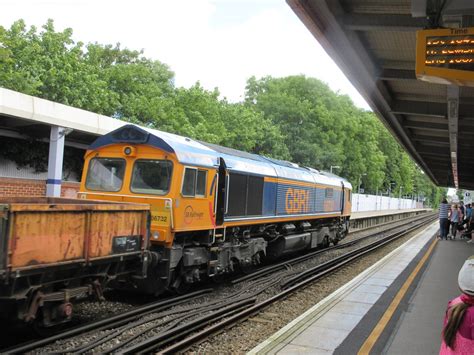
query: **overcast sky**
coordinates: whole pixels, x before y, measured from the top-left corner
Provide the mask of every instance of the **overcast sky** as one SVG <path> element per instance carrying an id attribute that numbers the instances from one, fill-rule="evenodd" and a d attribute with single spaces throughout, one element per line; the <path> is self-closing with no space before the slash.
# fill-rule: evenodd
<path id="1" fill-rule="evenodd" d="M 218 87 L 221 94 L 233 102 L 242 100 L 246 81 L 252 74 L 258 78 L 268 75 L 275 77 L 302 74 L 325 81 L 333 90 L 349 95 L 357 106 L 369 109 L 366 103 L 293 12 L 284 0 L 172 0 L 0 0 L 0 25 L 8 27 L 16 20 L 22 18 L 29 25 L 42 26 L 49 17 L 55 21 L 56 30 L 72 27 L 76 41 L 112 44 L 119 42 L 125 47 L 132 49 L 143 49 L 145 56 L 164 62 L 174 71 L 177 86 L 189 87 L 198 81 L 207 89 Z"/>

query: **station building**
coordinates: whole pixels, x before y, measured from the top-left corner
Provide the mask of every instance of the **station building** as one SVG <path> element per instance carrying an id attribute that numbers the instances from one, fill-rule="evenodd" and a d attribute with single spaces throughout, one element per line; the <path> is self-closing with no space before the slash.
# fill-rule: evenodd
<path id="1" fill-rule="evenodd" d="M 88 146 L 99 136 L 123 126 L 126 122 L 72 107 L 6 89 L 0 87 L 0 134 L 1 144 L 5 145 L 0 156 L 0 196 L 33 196 L 76 197 L 79 186 L 81 166 L 75 169 L 64 163 L 64 156 L 72 156 L 79 160 L 79 166 L 82 162 L 81 158 Z M 42 160 L 33 166 L 22 164 L 22 154 L 28 154 L 32 152 L 37 153 L 36 159 Z M 26 146 L 25 150 L 15 151 L 12 155 L 20 156 L 20 162 L 16 162 L 14 157 L 9 156 L 10 149 L 7 145 L 11 142 Z"/>

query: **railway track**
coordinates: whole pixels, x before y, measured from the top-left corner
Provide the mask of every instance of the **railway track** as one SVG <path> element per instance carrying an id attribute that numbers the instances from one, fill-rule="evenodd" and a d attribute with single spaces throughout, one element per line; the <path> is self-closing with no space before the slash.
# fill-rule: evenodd
<path id="1" fill-rule="evenodd" d="M 58 334 L 42 339 L 33 341 L 14 347 L 2 350 L 2 353 L 23 353 L 28 352 L 55 341 L 78 335 L 90 331 L 100 331 L 104 329 L 122 326 L 122 325 L 130 322 L 136 318 L 148 313 L 180 305 L 208 293 L 212 292 L 212 289 L 204 289 L 185 295 L 150 303 L 127 312 L 114 316 L 70 329 Z"/>
<path id="2" fill-rule="evenodd" d="M 352 232 L 353 239 L 349 241 L 323 249 L 312 252 L 271 265 L 260 269 L 254 272 L 230 281 L 234 284 L 244 281 L 271 274 L 280 270 L 286 269 L 294 265 L 305 261 L 332 250 L 344 249 L 364 241 L 374 238 L 374 235 L 379 235 L 389 233 L 401 228 L 405 228 L 406 224 L 415 223 L 419 221 L 423 221 L 429 217 L 424 215 L 422 216 L 416 216 L 405 220 L 386 223 L 379 225 L 373 226 Z M 378 232 L 360 237 L 354 237 L 354 235 L 365 233 L 371 230 L 379 228 L 390 225 L 392 226 L 383 230 L 383 232 Z"/>
<path id="3" fill-rule="evenodd" d="M 258 312 L 272 303 L 358 258 L 395 240 L 435 218 L 431 215 L 412 219 L 410 228 L 399 232 L 399 225 L 386 230 L 383 237 L 374 242 L 356 249 L 319 265 L 310 268 L 302 272 L 293 270 L 292 266 L 305 261 L 327 251 L 347 248 L 374 236 L 366 236 L 355 240 L 280 263 L 233 281 L 232 285 L 245 284 L 239 292 L 230 292 L 227 297 L 215 298 L 209 295 L 210 289 L 199 291 L 183 296 L 150 304 L 111 318 L 76 328 L 55 336 L 14 348 L 3 350 L 9 353 L 22 353 L 34 350 L 56 341 L 62 342 L 59 346 L 61 352 L 82 353 L 93 351 L 129 353 L 146 352 L 161 349 L 169 353 L 182 350 L 201 340 L 212 333 Z M 77 335 L 92 331 L 100 336 L 81 342 L 67 340 Z M 271 288 L 278 290 L 271 295 L 263 295 Z M 40 351 L 53 352 L 47 347 Z M 286 271 L 279 274 L 273 274 L 279 270 Z M 401 222 L 406 226 L 407 222 Z"/>
<path id="4" fill-rule="evenodd" d="M 170 354 L 184 351 L 194 345 L 202 341 L 211 335 L 225 328 L 242 321 L 258 313 L 273 303 L 285 297 L 303 287 L 345 266 L 355 260 L 394 241 L 419 228 L 436 220 L 435 214 L 422 219 L 413 225 L 403 231 L 398 231 L 386 236 L 382 239 L 353 251 L 331 261 L 312 268 L 298 275 L 287 280 L 281 284 L 282 291 L 270 298 L 254 305 L 237 314 L 230 316 L 226 319 L 200 331 L 180 341 L 160 350 L 158 354 Z M 152 344 L 148 344 L 148 349 L 152 348 Z M 147 343 L 153 343 L 152 338 Z"/>

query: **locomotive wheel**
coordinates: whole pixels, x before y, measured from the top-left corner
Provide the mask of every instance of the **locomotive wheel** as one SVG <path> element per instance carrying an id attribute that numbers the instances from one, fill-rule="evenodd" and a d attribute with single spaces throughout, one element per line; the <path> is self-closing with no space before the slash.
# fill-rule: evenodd
<path id="1" fill-rule="evenodd" d="M 324 237 L 323 246 L 324 248 L 328 248 L 330 245 L 329 237 L 327 236 Z"/>
<path id="2" fill-rule="evenodd" d="M 240 267 L 241 272 L 245 274 L 249 274 L 253 272 L 261 262 L 262 260 L 262 256 L 261 258 L 260 254 L 257 253 L 253 255 L 252 260 L 250 263 L 242 264 L 241 262 Z"/>
<path id="3" fill-rule="evenodd" d="M 241 267 L 240 268 L 242 273 L 247 275 L 248 274 L 252 273 L 255 269 L 254 265 L 250 264 L 251 265 L 241 265 Z"/>
<path id="4" fill-rule="evenodd" d="M 226 274 L 224 273 L 220 273 L 222 274 L 217 274 L 211 277 L 213 278 L 211 278 L 212 282 L 213 282 L 217 284 L 221 284 L 225 282 L 227 279 Z"/>
<path id="5" fill-rule="evenodd" d="M 248 274 L 252 273 L 255 269 L 255 265 L 252 263 L 245 264 L 241 263 L 239 267 L 241 272 L 244 274 Z"/>
<path id="6" fill-rule="evenodd" d="M 172 289 L 179 295 L 183 295 L 187 293 L 190 290 L 191 286 L 190 284 L 186 283 L 182 277 L 178 277 L 173 283 Z"/>

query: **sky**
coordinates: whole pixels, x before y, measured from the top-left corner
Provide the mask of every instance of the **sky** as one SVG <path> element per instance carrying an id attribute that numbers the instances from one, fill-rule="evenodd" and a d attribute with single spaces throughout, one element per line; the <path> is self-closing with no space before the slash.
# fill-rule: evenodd
<path id="1" fill-rule="evenodd" d="M 302 74 L 323 80 L 335 91 L 349 96 L 359 108 L 370 109 L 368 105 L 289 7 L 284 0 L 132 0 L 0 0 L 0 25 L 8 28 L 15 20 L 24 19 L 28 27 L 34 25 L 40 28 L 50 18 L 54 20 L 56 30 L 60 31 L 69 27 L 73 29 L 73 38 L 77 41 L 110 44 L 120 43 L 122 48 L 143 49 L 145 56 L 166 63 L 175 74 L 175 85 L 189 87 L 199 81 L 204 88 L 211 90 L 217 87 L 222 96 L 233 102 L 243 101 L 246 81 L 251 75 L 260 78 L 266 76 L 279 77 Z"/>

